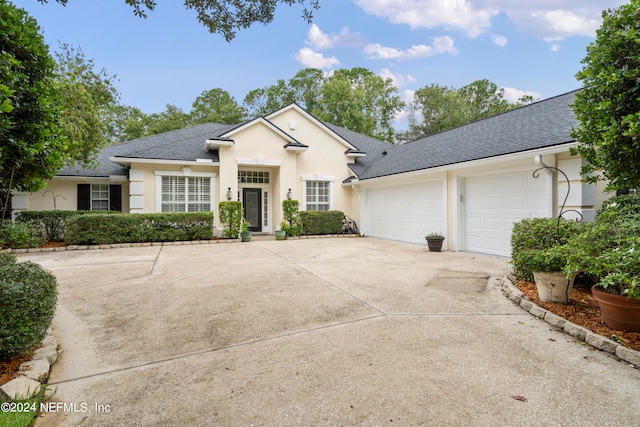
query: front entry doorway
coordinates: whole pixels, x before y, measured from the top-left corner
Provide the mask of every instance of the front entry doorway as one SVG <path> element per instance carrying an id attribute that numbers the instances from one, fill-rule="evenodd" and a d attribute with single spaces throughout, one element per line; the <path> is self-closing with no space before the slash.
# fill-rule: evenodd
<path id="1" fill-rule="evenodd" d="M 242 188 L 242 200 L 245 220 L 246 219 L 250 224 L 249 230 L 256 232 L 262 231 L 261 223 L 262 213 L 261 211 L 262 189 L 258 188 Z"/>

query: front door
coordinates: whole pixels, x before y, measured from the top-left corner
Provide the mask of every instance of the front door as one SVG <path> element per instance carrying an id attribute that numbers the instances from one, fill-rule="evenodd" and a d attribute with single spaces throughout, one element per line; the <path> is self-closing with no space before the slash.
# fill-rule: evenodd
<path id="1" fill-rule="evenodd" d="M 249 230 L 258 232 L 262 231 L 261 222 L 262 215 L 261 208 L 262 190 L 259 188 L 243 188 L 243 201 L 244 217 L 250 224 Z"/>

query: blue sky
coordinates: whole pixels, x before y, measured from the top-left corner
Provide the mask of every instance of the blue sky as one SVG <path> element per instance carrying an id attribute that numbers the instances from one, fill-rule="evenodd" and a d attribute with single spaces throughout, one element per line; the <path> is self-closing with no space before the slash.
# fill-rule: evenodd
<path id="1" fill-rule="evenodd" d="M 146 19 L 137 18 L 123 0 L 69 0 L 66 8 L 51 0 L 46 5 L 34 0 L 12 0 L 15 5 L 26 10 L 37 20 L 51 49 L 56 50 L 61 42 L 82 48 L 86 57 L 93 59 L 97 67 L 117 76 L 116 84 L 123 104 L 136 106 L 146 113 L 162 112 L 167 104 L 174 104 L 189 113 L 193 100 L 204 91 L 219 87 L 229 92 L 240 105 L 250 90 L 275 84 L 279 78 L 287 80 L 306 67 L 320 68 L 327 73 L 340 68 L 363 67 L 394 81 L 402 98 L 408 101 L 415 90 L 433 83 L 458 88 L 479 79 L 487 78 L 502 88 L 514 100 L 525 93 L 542 99 L 568 92 L 580 86 L 575 76 L 601 22 L 602 11 L 628 2 L 614 0 L 322 0 L 311 25 L 301 18 L 301 6 L 279 6 L 273 23 L 266 26 L 259 24 L 241 32 L 228 44 L 221 35 L 210 34 L 197 20 L 195 12 L 187 10 L 180 1 L 159 0 Z M 399 117 L 398 128 L 404 127 L 404 119 Z"/>

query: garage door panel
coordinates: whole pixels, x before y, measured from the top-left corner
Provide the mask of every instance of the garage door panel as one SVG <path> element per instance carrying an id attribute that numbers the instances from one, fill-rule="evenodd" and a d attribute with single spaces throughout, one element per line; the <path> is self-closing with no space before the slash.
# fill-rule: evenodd
<path id="1" fill-rule="evenodd" d="M 446 228 L 443 217 L 443 184 L 440 180 L 435 182 L 420 183 L 380 188 L 371 188 L 367 190 L 367 204 L 365 208 L 367 212 L 367 232 L 368 236 L 425 244 L 424 236 L 435 230 L 442 230 Z"/>
<path id="2" fill-rule="evenodd" d="M 513 223 L 529 217 L 539 217 L 546 216 L 547 196 L 546 183 L 545 179 L 534 179 L 529 170 L 506 174 L 467 178 L 464 185 L 465 197 L 465 241 L 467 250 L 505 256 L 510 256 L 511 249 L 510 240 Z"/>

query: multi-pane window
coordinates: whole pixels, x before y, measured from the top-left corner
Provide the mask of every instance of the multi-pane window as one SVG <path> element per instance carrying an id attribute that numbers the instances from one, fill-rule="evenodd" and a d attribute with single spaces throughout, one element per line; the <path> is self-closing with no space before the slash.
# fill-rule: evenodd
<path id="1" fill-rule="evenodd" d="M 109 184 L 91 184 L 91 210 L 109 210 Z"/>
<path id="2" fill-rule="evenodd" d="M 264 228 L 269 226 L 268 220 L 269 206 L 269 199 L 268 201 L 269 196 L 268 191 L 263 191 L 263 207 L 262 211 L 263 215 L 263 224 Z"/>
<path id="3" fill-rule="evenodd" d="M 330 182 L 326 181 L 306 181 L 306 210 L 330 210 Z"/>
<path id="4" fill-rule="evenodd" d="M 191 212 L 210 211 L 211 202 L 210 178 L 206 177 L 194 177 L 162 176 L 162 202 L 161 204 L 162 212 Z"/>
<path id="5" fill-rule="evenodd" d="M 238 171 L 238 183 L 247 183 L 268 184 L 269 182 L 269 172 L 257 171 Z"/>

